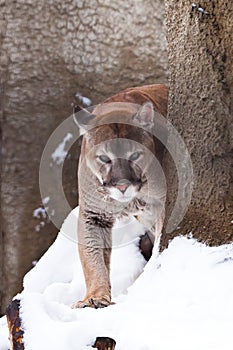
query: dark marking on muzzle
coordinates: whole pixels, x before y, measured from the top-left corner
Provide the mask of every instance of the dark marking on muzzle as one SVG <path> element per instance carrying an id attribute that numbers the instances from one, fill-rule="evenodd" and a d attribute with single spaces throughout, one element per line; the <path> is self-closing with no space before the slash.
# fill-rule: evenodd
<path id="1" fill-rule="evenodd" d="M 110 168 L 103 180 L 103 184 L 108 187 L 112 187 L 112 186 L 117 188 L 123 193 L 125 192 L 130 185 L 136 185 L 140 188 L 142 183 L 141 178 L 141 174 L 142 172 L 138 166 L 134 163 L 126 159 L 118 158 L 113 160 Z"/>

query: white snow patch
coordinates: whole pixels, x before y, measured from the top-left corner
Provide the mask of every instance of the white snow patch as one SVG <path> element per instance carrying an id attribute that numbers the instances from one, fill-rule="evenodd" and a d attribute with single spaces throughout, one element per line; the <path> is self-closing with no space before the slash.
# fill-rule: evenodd
<path id="1" fill-rule="evenodd" d="M 198 11 L 204 14 L 209 14 L 209 12 L 205 10 L 201 7 L 198 7 Z"/>
<path id="2" fill-rule="evenodd" d="M 34 226 L 36 232 L 40 232 L 41 228 L 40 224 L 36 225 L 35 224 L 35 228 Z"/>
<path id="3" fill-rule="evenodd" d="M 50 216 L 54 216 L 55 214 L 55 209 L 51 209 L 50 213 L 49 214 Z"/>
<path id="4" fill-rule="evenodd" d="M 87 107 L 91 106 L 92 102 L 90 99 L 84 96 L 78 92 L 75 94 L 75 97 L 86 107 Z"/>
<path id="5" fill-rule="evenodd" d="M 42 208 L 44 207 L 39 207 L 33 211 L 33 217 L 40 220 L 40 222 L 34 227 L 36 232 L 40 232 L 41 229 L 45 226 L 46 222 L 49 222 L 49 218 L 47 214 L 48 208 L 49 207 Z"/>
<path id="6" fill-rule="evenodd" d="M 209 12 L 205 10 L 201 7 L 198 7 L 196 4 L 192 3 L 191 7 L 192 5 L 192 9 L 198 9 L 196 10 L 206 15 L 209 15 Z"/>
<path id="7" fill-rule="evenodd" d="M 58 165 L 62 164 L 64 161 L 67 155 L 68 151 L 65 150 L 66 145 L 73 137 L 74 136 L 70 133 L 67 133 L 63 140 L 58 146 L 52 154 L 51 157 L 53 161 L 54 162 Z"/>
<path id="8" fill-rule="evenodd" d="M 0 318 L 0 350 L 8 350 L 10 347 L 10 343 L 8 337 L 8 333 L 7 320 L 5 315 L 4 317 Z"/>
<path id="9" fill-rule="evenodd" d="M 51 197 L 47 196 L 43 198 L 42 201 L 43 205 L 49 204 L 48 203 L 50 200 L 50 198 Z"/>
<path id="10" fill-rule="evenodd" d="M 45 220 L 47 216 L 46 209 L 41 207 L 39 207 L 33 211 L 33 217 L 39 219 L 44 218 Z"/>
<path id="11" fill-rule="evenodd" d="M 156 248 L 147 266 L 137 247 L 138 240 L 137 235 L 142 232 L 142 227 L 133 220 L 117 224 L 114 232 L 123 235 L 131 231 L 135 233 L 129 244 L 113 249 L 111 268 L 111 276 L 113 300 L 116 304 L 107 308 L 97 310 L 88 308 L 73 310 L 69 306 L 76 301 L 82 299 L 85 293 L 85 284 L 76 244 L 67 238 L 76 235 L 77 208 L 67 218 L 55 242 L 32 270 L 24 277 L 24 290 L 21 294 L 21 313 L 24 329 L 25 350 L 51 350 L 77 350 L 92 349 L 96 336 L 108 336 L 116 340 L 116 350 L 229 350 L 233 343 L 233 335 L 232 331 L 233 317 L 233 244 L 224 245 L 219 247 L 208 247 L 191 238 L 179 237 L 173 239 L 168 248 L 159 255 Z"/>

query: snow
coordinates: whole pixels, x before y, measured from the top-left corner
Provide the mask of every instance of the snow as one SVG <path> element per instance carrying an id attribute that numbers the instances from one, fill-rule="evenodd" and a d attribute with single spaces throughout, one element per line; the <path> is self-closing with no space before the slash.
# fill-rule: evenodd
<path id="1" fill-rule="evenodd" d="M 33 217 L 38 219 L 42 218 L 46 218 L 47 216 L 46 209 L 41 207 L 39 207 L 33 211 Z"/>
<path id="2" fill-rule="evenodd" d="M 40 221 L 34 228 L 36 232 L 40 232 L 41 229 L 45 226 L 46 222 L 49 222 L 49 217 L 48 219 L 47 213 L 49 209 L 48 207 L 42 208 L 44 207 L 37 207 L 33 212 L 33 216 L 35 219 L 39 219 Z"/>
<path id="3" fill-rule="evenodd" d="M 47 196 L 43 198 L 42 201 L 43 205 L 45 205 L 49 203 L 50 199 L 50 198 L 51 197 Z"/>
<path id="4" fill-rule="evenodd" d="M 204 14 L 209 14 L 209 12 L 205 10 L 201 7 L 198 7 L 198 11 Z"/>
<path id="5" fill-rule="evenodd" d="M 51 157 L 53 161 L 54 162 L 58 165 L 62 164 L 64 161 L 67 155 L 68 151 L 65 150 L 66 145 L 73 137 L 74 136 L 70 133 L 67 133 L 67 134 L 64 138 L 62 142 L 60 143 L 52 154 Z"/>
<path id="6" fill-rule="evenodd" d="M 9 348 L 8 330 L 7 325 L 7 320 L 5 315 L 4 317 L 0 318 L 0 350 L 8 350 Z"/>
<path id="7" fill-rule="evenodd" d="M 191 5 L 193 10 L 196 9 L 198 9 L 196 10 L 206 15 L 209 15 L 209 12 L 205 10 L 201 7 L 196 5 L 197 4 L 192 3 L 192 5 Z"/>
<path id="8" fill-rule="evenodd" d="M 21 302 L 21 316 L 23 320 L 25 350 L 65 350 L 90 350 L 97 336 L 111 336 L 116 342 L 116 350 L 227 350 L 232 347 L 233 339 L 232 327 L 233 323 L 233 244 L 224 245 L 219 247 L 209 247 L 196 241 L 190 237 L 177 237 L 171 241 L 168 248 L 159 255 L 155 247 L 151 261 L 146 264 L 138 249 L 138 235 L 142 233 L 142 226 L 133 219 L 123 223 L 118 222 L 113 234 L 122 235 L 131 233 L 130 237 L 117 248 L 117 244 L 122 241 L 117 239 L 113 250 L 111 279 L 113 292 L 113 300 L 116 304 L 103 309 L 71 309 L 70 305 L 84 296 L 85 288 L 83 275 L 75 242 L 67 237 L 75 237 L 77 208 L 67 218 L 55 242 L 37 264 L 24 278 L 24 289 L 20 296 Z M 0 350 L 7 350 L 5 320 L 0 319 Z"/>
<path id="9" fill-rule="evenodd" d="M 205 10 L 201 7 L 196 5 L 197 4 L 192 3 L 192 5 L 191 5 L 193 10 L 196 9 L 198 9 L 196 10 L 206 15 L 209 15 L 209 12 Z"/>
<path id="10" fill-rule="evenodd" d="M 75 97 L 86 107 L 87 107 L 91 106 L 92 102 L 90 99 L 84 96 L 78 92 L 75 94 Z"/>
<path id="11" fill-rule="evenodd" d="M 43 208 L 44 207 L 37 207 L 33 212 L 33 216 L 35 219 L 39 219 L 40 221 L 34 228 L 36 232 L 40 232 L 40 231 L 45 225 L 45 221 L 42 220 L 44 220 L 48 221 L 47 212 L 48 208 L 47 207 Z"/>

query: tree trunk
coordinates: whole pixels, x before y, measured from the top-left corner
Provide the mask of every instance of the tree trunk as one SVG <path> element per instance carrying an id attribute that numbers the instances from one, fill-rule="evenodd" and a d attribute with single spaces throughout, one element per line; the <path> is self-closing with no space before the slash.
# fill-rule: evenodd
<path id="1" fill-rule="evenodd" d="M 213 245 L 231 242 L 233 237 L 233 86 L 232 58 L 233 54 L 233 2 L 226 0 L 203 1 L 198 3 L 193 3 L 182 0 L 177 1 L 165 0 L 167 24 L 168 51 L 170 70 L 170 84 L 169 119 L 181 134 L 187 146 L 192 160 L 194 175 L 194 185 L 191 203 L 185 216 L 179 227 L 171 234 L 164 234 L 162 245 L 166 246 L 169 239 L 176 235 L 192 232 L 194 237 Z M 174 170 L 170 166 L 168 154 L 165 161 L 166 170 L 168 174 L 168 216 L 172 209 L 177 189 L 174 185 Z"/>

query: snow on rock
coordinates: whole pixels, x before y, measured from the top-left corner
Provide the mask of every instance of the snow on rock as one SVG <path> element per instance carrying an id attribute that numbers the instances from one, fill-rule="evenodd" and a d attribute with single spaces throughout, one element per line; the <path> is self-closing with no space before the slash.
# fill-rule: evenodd
<path id="1" fill-rule="evenodd" d="M 66 145 L 73 137 L 74 136 L 70 133 L 67 133 L 67 134 L 64 138 L 62 142 L 60 143 L 52 154 L 51 157 L 54 163 L 55 163 L 58 165 L 63 164 L 64 161 L 67 155 L 68 151 L 65 150 Z"/>
<path id="2" fill-rule="evenodd" d="M 39 207 L 33 211 L 33 217 L 38 219 L 42 218 L 46 219 L 47 217 L 46 209 L 41 207 Z"/>
<path id="3" fill-rule="evenodd" d="M 85 107 L 87 107 L 91 106 L 92 102 L 90 99 L 84 96 L 78 92 L 75 94 L 76 99 L 82 103 Z"/>
<path id="4" fill-rule="evenodd" d="M 36 232 L 40 232 L 40 230 L 44 227 L 47 222 L 49 222 L 49 218 L 47 214 L 49 208 L 47 207 L 44 208 L 41 206 L 37 208 L 33 211 L 33 216 L 36 220 L 37 219 L 41 221 L 36 225 L 35 226 L 35 230 Z"/>
<path id="5" fill-rule="evenodd" d="M 70 237 L 75 237 L 77 208 L 67 218 L 55 242 L 32 270 L 24 278 L 24 290 L 21 294 L 21 313 L 24 329 L 25 350 L 78 350 L 91 349 L 97 336 L 111 336 L 116 342 L 116 350 L 228 350 L 233 345 L 233 244 L 224 245 L 219 247 L 208 247 L 188 237 L 176 237 L 159 256 L 156 248 L 147 266 L 138 249 L 138 235 L 142 233 L 142 227 L 133 219 L 123 224 L 118 223 L 114 231 L 117 235 L 135 232 L 127 242 L 113 249 L 111 278 L 113 290 L 113 300 L 116 304 L 103 309 L 71 309 L 70 304 L 84 297 L 85 291 L 84 280 L 76 244 Z M 0 347 L 0 350 L 7 350 L 7 347 Z"/>
<path id="6" fill-rule="evenodd" d="M 50 199 L 50 198 L 51 197 L 47 196 L 43 198 L 42 201 L 43 205 L 45 205 L 49 203 Z"/>

